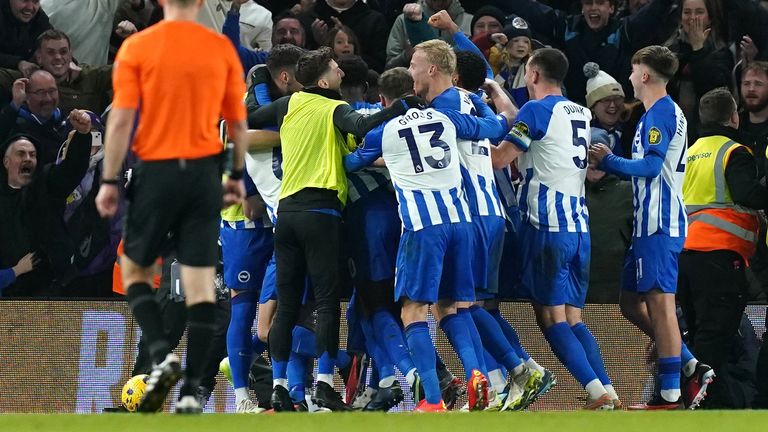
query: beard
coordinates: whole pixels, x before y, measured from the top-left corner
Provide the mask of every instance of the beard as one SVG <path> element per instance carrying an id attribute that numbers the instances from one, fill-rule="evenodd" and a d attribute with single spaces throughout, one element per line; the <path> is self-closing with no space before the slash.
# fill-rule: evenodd
<path id="1" fill-rule="evenodd" d="M 747 112 L 757 112 L 761 111 L 767 107 L 768 107 L 768 93 L 759 97 L 755 99 L 753 98 L 747 99 L 743 97 L 743 106 Z"/>

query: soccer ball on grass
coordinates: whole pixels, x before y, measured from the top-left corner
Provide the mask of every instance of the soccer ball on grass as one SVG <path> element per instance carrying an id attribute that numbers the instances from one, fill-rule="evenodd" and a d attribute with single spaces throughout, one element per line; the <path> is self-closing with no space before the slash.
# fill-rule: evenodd
<path id="1" fill-rule="evenodd" d="M 147 374 L 142 374 L 130 378 L 122 388 L 121 397 L 121 401 L 123 406 L 127 411 L 132 412 L 136 411 L 146 388 L 146 383 L 149 377 Z"/>

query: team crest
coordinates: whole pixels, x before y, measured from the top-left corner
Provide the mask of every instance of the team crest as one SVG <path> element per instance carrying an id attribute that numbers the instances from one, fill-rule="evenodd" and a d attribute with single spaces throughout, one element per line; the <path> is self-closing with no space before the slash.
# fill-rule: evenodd
<path id="1" fill-rule="evenodd" d="M 649 144 L 653 145 L 657 144 L 661 142 L 662 135 L 660 130 L 656 127 L 652 127 L 649 131 L 648 136 L 648 140 Z"/>
<path id="2" fill-rule="evenodd" d="M 251 276 L 249 272 L 244 270 L 240 272 L 239 272 L 237 276 L 239 282 L 242 283 L 246 283 L 250 280 Z"/>
<path id="3" fill-rule="evenodd" d="M 523 18 L 519 17 L 515 17 L 512 21 L 512 26 L 517 29 L 528 29 L 528 25 L 526 21 Z"/>

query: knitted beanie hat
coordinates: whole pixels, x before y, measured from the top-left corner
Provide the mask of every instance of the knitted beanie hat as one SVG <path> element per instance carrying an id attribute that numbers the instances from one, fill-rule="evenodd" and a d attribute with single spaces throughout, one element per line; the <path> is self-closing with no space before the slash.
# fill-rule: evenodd
<path id="1" fill-rule="evenodd" d="M 587 62 L 582 69 L 587 78 L 586 93 L 586 97 L 587 107 L 591 108 L 599 101 L 607 97 L 614 96 L 625 96 L 621 85 L 611 76 L 605 72 L 600 70 L 599 65 L 593 62 Z"/>
<path id="2" fill-rule="evenodd" d="M 498 21 L 501 26 L 503 26 L 505 21 L 505 15 L 503 11 L 493 6 L 487 5 L 479 8 L 475 13 L 472 18 L 470 26 L 470 31 L 472 32 L 476 23 L 481 17 L 486 16 L 490 16 L 494 18 Z"/>

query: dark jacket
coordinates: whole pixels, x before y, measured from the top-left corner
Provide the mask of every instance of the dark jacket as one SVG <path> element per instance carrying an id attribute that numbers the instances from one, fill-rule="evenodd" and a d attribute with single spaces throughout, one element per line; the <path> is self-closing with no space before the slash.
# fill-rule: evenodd
<path id="1" fill-rule="evenodd" d="M 632 240 L 633 221 L 632 188 L 631 182 L 622 180 L 612 175 L 608 174 L 596 183 L 586 182 L 586 198 L 589 214 L 589 227 L 592 247 L 591 252 L 589 288 L 587 294 L 587 303 L 617 303 L 621 285 L 622 271 L 625 254 Z"/>
<path id="2" fill-rule="evenodd" d="M 48 164 L 55 162 L 59 150 L 66 137 L 66 130 L 64 120 L 59 109 L 48 121 L 42 122 L 28 111 L 25 106 L 18 110 L 9 104 L 0 110 L 0 141 L 4 141 L 6 137 L 16 134 L 31 135 L 35 140 L 35 144 L 37 149 L 38 167 L 43 167 Z"/>
<path id="3" fill-rule="evenodd" d="M 335 25 L 330 17 L 335 16 L 355 33 L 360 44 L 359 50 L 360 55 L 367 64 L 369 68 L 381 73 L 384 69 L 386 58 L 386 48 L 390 30 L 386 20 L 382 13 L 372 9 L 366 4 L 359 0 L 349 9 L 339 13 L 328 5 L 325 0 L 318 0 L 315 4 L 313 13 L 300 17 L 306 29 L 311 29 L 311 24 L 316 17 L 327 23 L 329 29 Z M 311 30 L 307 31 L 308 46 L 322 46 L 325 41 L 314 41 Z"/>
<path id="4" fill-rule="evenodd" d="M 765 186 L 760 184 L 754 155 L 746 149 L 741 147 L 732 152 L 725 167 L 725 180 L 734 203 L 744 207 L 756 210 L 762 210 L 768 208 L 768 191 Z M 738 142 L 738 131 L 734 128 L 723 126 L 702 127 L 702 137 L 719 136 Z"/>
<path id="5" fill-rule="evenodd" d="M 648 29 L 658 29 L 659 25 L 669 19 L 669 11 L 675 1 L 669 0 L 654 0 L 635 14 L 624 18 L 612 17 L 606 26 L 598 31 L 591 30 L 581 14 L 566 16 L 560 11 L 551 8 L 543 3 L 531 0 L 509 0 L 508 9 L 525 19 L 531 27 L 534 37 L 547 45 L 563 50 L 569 61 L 569 69 L 564 83 L 569 99 L 584 104 L 586 93 L 586 78 L 582 70 L 585 63 L 594 61 L 604 71 L 619 81 L 628 97 L 633 96 L 633 90 L 628 78 L 631 71 L 630 57 L 641 47 L 663 42 L 663 34 Z"/>
<path id="6" fill-rule="evenodd" d="M 705 93 L 719 87 L 732 87 L 732 77 L 731 73 L 734 66 L 733 56 L 727 46 L 717 48 L 711 40 L 706 41 L 702 49 L 694 51 L 689 43 L 682 38 L 678 38 L 669 48 L 677 55 L 679 63 L 678 70 L 673 80 L 669 83 L 668 88 L 671 97 L 679 104 L 685 115 L 688 125 L 688 142 L 692 143 L 700 136 L 698 111 L 699 101 Z M 693 94 L 684 95 L 686 85 L 691 87 Z"/>
<path id="7" fill-rule="evenodd" d="M 48 165 L 38 172 L 30 184 L 20 189 L 14 189 L 8 186 L 5 168 L 0 168 L 2 184 L 0 186 L 0 218 L 3 222 L 0 226 L 0 268 L 8 268 L 14 265 L 25 255 L 30 252 L 35 252 L 41 262 L 38 268 L 20 277 L 3 291 L 3 296 L 33 296 L 61 294 L 51 287 L 54 279 L 62 285 L 75 275 L 71 257 L 61 251 L 72 251 L 72 246 L 65 229 L 62 215 L 66 199 L 81 180 L 88 167 L 91 145 L 91 135 L 75 133 L 70 145 L 66 160 L 58 165 Z M 12 138 L 2 146 L 3 152 Z"/>
<path id="8" fill-rule="evenodd" d="M 59 105 L 63 115 L 67 116 L 72 109 L 81 109 L 88 110 L 98 115 L 102 114 L 111 102 L 112 94 L 112 65 L 100 66 L 81 65 L 82 70 L 77 77 L 72 80 L 58 83 L 58 87 L 60 100 Z"/>
<path id="9" fill-rule="evenodd" d="M 752 124 L 749 120 L 749 114 L 743 111 L 740 115 L 739 138 L 737 142 L 747 146 L 752 150 L 757 164 L 758 172 L 758 178 L 762 179 L 768 171 L 768 159 L 766 156 L 766 149 L 768 149 L 768 122 L 764 122 L 759 124 Z"/>
<path id="10" fill-rule="evenodd" d="M 768 20 L 768 9 L 761 7 L 757 1 L 751 0 L 723 0 L 723 8 L 727 15 L 729 42 L 737 42 L 741 41 L 743 36 L 747 35 L 751 37 L 758 49 L 757 60 L 764 60 L 768 59 Z"/>
<path id="11" fill-rule="evenodd" d="M 82 69 L 74 79 L 61 81 L 57 83 L 59 95 L 59 108 L 65 118 L 72 109 L 81 109 L 88 110 L 100 116 L 111 102 L 112 94 L 112 65 L 102 66 L 79 65 Z M 11 89 L 14 81 L 22 76 L 18 71 L 6 69 L 0 69 L 0 107 L 10 102 L 12 97 Z"/>
<path id="12" fill-rule="evenodd" d="M 29 23 L 22 23 L 12 15 L 8 0 L 4 0 L 0 2 L 0 67 L 4 68 L 17 69 L 19 62 L 23 60 L 30 61 L 35 50 L 37 37 L 45 31 L 52 27 L 45 12 L 41 9 Z"/>

